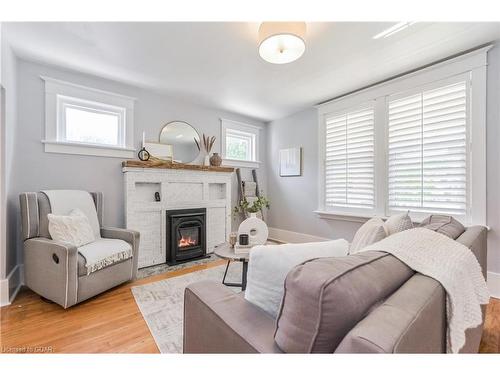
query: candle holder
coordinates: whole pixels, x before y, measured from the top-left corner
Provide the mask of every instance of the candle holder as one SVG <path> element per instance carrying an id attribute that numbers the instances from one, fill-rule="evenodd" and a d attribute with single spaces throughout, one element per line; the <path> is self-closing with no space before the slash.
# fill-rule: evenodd
<path id="1" fill-rule="evenodd" d="M 235 248 L 234 247 L 237 242 L 237 233 L 235 232 L 231 232 L 229 236 L 229 243 L 231 248 Z"/>

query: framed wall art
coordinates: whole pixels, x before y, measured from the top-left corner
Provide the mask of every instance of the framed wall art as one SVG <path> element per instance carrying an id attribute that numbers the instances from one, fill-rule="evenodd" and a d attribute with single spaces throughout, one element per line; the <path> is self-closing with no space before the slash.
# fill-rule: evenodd
<path id="1" fill-rule="evenodd" d="M 302 170 L 302 148 L 298 147 L 294 148 L 281 149 L 279 153 L 280 159 L 280 176 L 283 177 L 297 176 L 301 176 Z"/>

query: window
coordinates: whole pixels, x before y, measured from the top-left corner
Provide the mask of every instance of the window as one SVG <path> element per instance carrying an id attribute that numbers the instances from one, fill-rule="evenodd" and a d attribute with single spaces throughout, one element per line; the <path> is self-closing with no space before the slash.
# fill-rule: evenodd
<path id="1" fill-rule="evenodd" d="M 487 50 L 489 46 L 475 51 L 318 106 L 319 110 L 320 182 L 318 213 L 323 218 L 358 220 L 375 215 L 388 216 L 394 213 L 409 210 L 413 219 L 418 221 L 432 213 L 450 214 L 468 225 L 486 223 L 486 75 Z"/>
<path id="2" fill-rule="evenodd" d="M 119 95 L 72 84 L 44 77 L 46 89 L 46 128 L 45 151 L 50 152 L 68 153 L 101 156 L 112 156 L 129 158 L 135 156 L 133 145 L 133 99 Z"/>
<path id="3" fill-rule="evenodd" d="M 221 119 L 222 147 L 222 156 L 225 165 L 245 167 L 258 168 L 259 164 L 258 156 L 259 144 L 259 134 L 260 128 L 255 126 L 241 123 L 229 120 Z"/>
<path id="4" fill-rule="evenodd" d="M 239 160 L 248 161 L 254 161 L 255 159 L 254 153 L 255 153 L 254 147 L 255 143 L 255 135 L 230 129 L 226 129 L 226 145 L 225 154 L 227 159 Z"/>
<path id="5" fill-rule="evenodd" d="M 423 91 L 416 94 L 388 101 L 388 205 L 390 210 L 408 210 L 451 214 L 465 217 L 467 206 L 467 88 L 465 80 L 457 83 Z"/>
<path id="6" fill-rule="evenodd" d="M 325 161 L 325 198 L 326 206 L 340 209 L 349 208 L 356 209 L 360 208 L 369 209 L 374 209 L 374 113 L 373 108 L 365 108 L 356 111 L 338 114 L 326 117 L 325 136 L 326 140 Z"/>
<path id="7" fill-rule="evenodd" d="M 119 147 L 125 147 L 125 108 L 109 106 L 98 103 L 94 103 L 79 99 L 57 95 L 57 105 L 59 110 L 58 125 L 58 140 L 63 141 L 100 145 L 107 145 Z"/>

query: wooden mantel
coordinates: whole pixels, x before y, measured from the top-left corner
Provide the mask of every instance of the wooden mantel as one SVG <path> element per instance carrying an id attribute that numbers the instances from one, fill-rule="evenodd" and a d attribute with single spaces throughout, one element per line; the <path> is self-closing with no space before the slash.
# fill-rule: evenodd
<path id="1" fill-rule="evenodd" d="M 199 171 L 218 172 L 233 172 L 235 168 L 222 166 L 217 167 L 213 166 L 207 166 L 186 164 L 178 163 L 174 163 L 162 161 L 149 161 L 131 160 L 127 160 L 122 162 L 122 167 L 139 168 L 147 168 L 170 169 L 195 170 Z"/>

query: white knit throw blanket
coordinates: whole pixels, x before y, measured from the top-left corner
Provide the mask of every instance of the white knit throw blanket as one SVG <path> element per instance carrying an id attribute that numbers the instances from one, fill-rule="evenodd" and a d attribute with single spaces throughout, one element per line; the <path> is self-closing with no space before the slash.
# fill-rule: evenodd
<path id="1" fill-rule="evenodd" d="M 417 272 L 433 278 L 441 283 L 447 294 L 446 300 L 447 320 L 447 353 L 458 353 L 465 343 L 465 331 L 469 328 L 477 327 L 482 321 L 481 305 L 489 302 L 489 293 L 486 282 L 481 272 L 481 268 L 474 254 L 464 245 L 446 236 L 424 228 L 416 228 L 394 234 L 380 241 L 362 249 L 361 251 L 383 251 L 391 254 Z"/>

